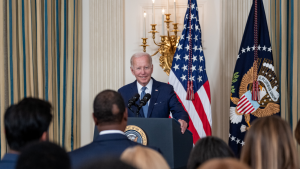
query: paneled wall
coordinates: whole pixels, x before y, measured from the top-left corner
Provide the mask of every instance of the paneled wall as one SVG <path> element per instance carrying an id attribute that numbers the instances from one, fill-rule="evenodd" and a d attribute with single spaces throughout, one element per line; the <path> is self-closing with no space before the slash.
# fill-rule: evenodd
<path id="1" fill-rule="evenodd" d="M 123 72 L 124 68 L 123 64 L 124 58 L 124 44 L 123 46 L 124 38 L 124 0 L 90 0 L 90 23 L 90 75 L 90 83 L 91 100 L 100 91 L 104 89 L 117 89 L 123 85 L 124 85 L 124 74 Z"/>
<path id="2" fill-rule="evenodd" d="M 86 144 L 91 141 L 93 130 L 93 122 L 91 118 L 92 106 L 92 102 L 96 93 L 106 88 L 117 89 L 121 86 L 132 82 L 135 78 L 130 71 L 130 58 L 133 53 L 142 51 L 141 43 L 142 45 L 143 27 L 143 12 L 147 11 L 146 26 L 147 32 L 149 32 L 152 21 L 152 0 L 91 0 L 83 2 L 83 62 L 82 109 L 82 122 L 81 126 L 82 134 L 82 145 Z M 199 11 L 203 40 L 204 54 L 206 58 L 206 69 L 210 83 L 212 103 L 212 110 L 213 124 L 212 129 L 213 135 L 220 137 L 227 142 L 229 130 L 229 106 L 230 88 L 233 71 L 238 51 L 247 19 L 253 0 L 197 0 Z M 157 25 L 157 31 L 161 32 L 161 10 L 167 6 L 167 0 L 155 0 L 155 22 Z M 159 81 L 168 82 L 168 77 L 159 66 L 159 55 L 155 55 L 153 59 L 154 68 L 153 77 Z M 187 0 L 177 0 L 177 22 L 179 22 L 180 36 L 183 26 L 183 17 L 186 11 L 187 4 Z M 148 42 L 149 46 L 146 51 L 152 54 L 159 48 L 154 45 L 151 34 L 147 33 Z M 174 20 L 174 15 L 173 0 L 169 0 L 171 20 Z M 264 0 L 267 17 L 269 16 L 269 0 Z M 158 35 L 156 37 L 156 42 L 160 39 Z"/>
<path id="3" fill-rule="evenodd" d="M 89 143 L 91 141 L 93 134 L 93 128 L 94 124 L 92 118 L 92 106 L 94 98 L 100 91 L 107 89 L 111 89 L 115 90 L 124 85 L 125 78 L 124 73 L 124 0 L 90 0 L 88 1 L 84 0 L 83 10 L 84 14 L 83 21 L 83 70 L 82 93 L 83 97 L 82 102 L 82 122 L 81 126 L 82 140 L 81 139 L 82 145 Z"/>

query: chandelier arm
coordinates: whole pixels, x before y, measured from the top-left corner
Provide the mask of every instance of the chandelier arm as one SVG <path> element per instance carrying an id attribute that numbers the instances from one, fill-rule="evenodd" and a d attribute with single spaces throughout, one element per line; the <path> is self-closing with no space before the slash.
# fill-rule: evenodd
<path id="1" fill-rule="evenodd" d="M 155 56 L 159 51 L 157 51 L 152 55 L 150 56 Z"/>
<path id="2" fill-rule="evenodd" d="M 153 37 L 153 41 L 155 45 L 159 46 L 161 46 L 156 43 L 154 38 Z"/>

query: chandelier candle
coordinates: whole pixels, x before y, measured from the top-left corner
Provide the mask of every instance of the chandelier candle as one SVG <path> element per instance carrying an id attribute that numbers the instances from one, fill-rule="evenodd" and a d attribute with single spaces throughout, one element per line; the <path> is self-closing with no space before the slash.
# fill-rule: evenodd
<path id="1" fill-rule="evenodd" d="M 174 10 L 175 14 L 174 12 L 175 20 L 174 18 L 175 23 L 177 23 L 176 20 L 176 0 L 174 0 Z"/>
<path id="2" fill-rule="evenodd" d="M 169 15 L 169 0 L 167 0 L 167 12 Z"/>
<path id="3" fill-rule="evenodd" d="M 162 34 L 160 35 L 164 35 L 164 8 L 162 11 Z"/>
<path id="4" fill-rule="evenodd" d="M 155 17 L 154 8 L 154 4 L 155 0 L 152 0 L 153 4 L 152 2 L 152 24 L 155 24 Z"/>
<path id="5" fill-rule="evenodd" d="M 143 23 L 144 21 L 143 28 L 144 34 L 144 38 L 146 38 L 146 12 L 144 10 L 144 19 Z"/>

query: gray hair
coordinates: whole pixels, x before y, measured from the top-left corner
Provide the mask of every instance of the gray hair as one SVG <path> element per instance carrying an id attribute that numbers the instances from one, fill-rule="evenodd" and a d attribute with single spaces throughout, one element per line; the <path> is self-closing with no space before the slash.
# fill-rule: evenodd
<path id="1" fill-rule="evenodd" d="M 132 68 L 133 66 L 133 58 L 138 58 L 143 56 L 147 56 L 148 57 L 150 61 L 150 65 L 152 65 L 152 58 L 148 53 L 144 52 L 139 52 L 134 54 L 133 54 L 130 60 L 130 64 Z"/>

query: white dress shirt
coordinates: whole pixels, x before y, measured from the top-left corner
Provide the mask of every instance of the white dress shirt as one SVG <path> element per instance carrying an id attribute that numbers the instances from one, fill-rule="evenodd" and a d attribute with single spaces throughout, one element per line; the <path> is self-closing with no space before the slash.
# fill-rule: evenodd
<path id="1" fill-rule="evenodd" d="M 99 134 L 99 135 L 110 134 L 121 134 L 125 135 L 125 133 L 123 131 L 119 130 L 103 130 L 105 131 L 101 131 Z"/>
<path id="2" fill-rule="evenodd" d="M 147 87 L 146 91 L 145 89 L 145 95 L 147 93 L 151 94 L 153 83 L 152 77 L 149 82 L 145 87 Z M 140 96 L 140 101 L 142 99 L 141 96 L 143 86 L 142 85 L 138 83 L 138 80 L 137 82 L 137 86 L 138 92 Z M 149 99 L 148 103 L 147 101 L 148 107 L 150 104 L 150 100 L 152 99 Z"/>

